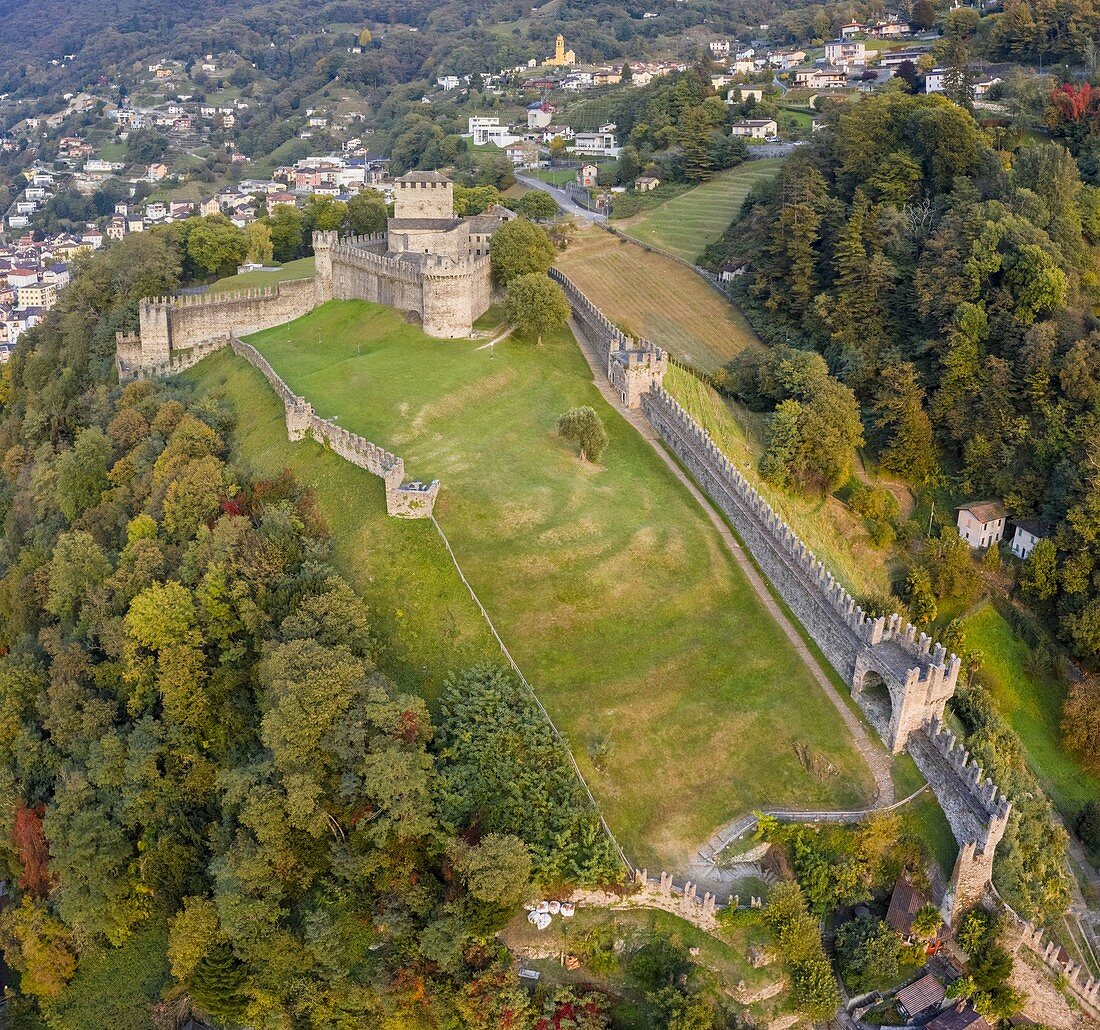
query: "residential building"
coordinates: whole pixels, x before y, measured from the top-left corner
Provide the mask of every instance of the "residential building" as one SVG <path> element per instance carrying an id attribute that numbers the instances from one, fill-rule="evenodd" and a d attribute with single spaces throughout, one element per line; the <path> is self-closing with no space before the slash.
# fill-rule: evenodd
<path id="1" fill-rule="evenodd" d="M 600 127 L 597 132 L 577 132 L 574 138 L 573 145 L 574 152 L 582 154 L 590 154 L 599 156 L 618 157 L 620 149 L 618 145 L 615 133 L 616 125 L 611 123 Z"/>
<path id="2" fill-rule="evenodd" d="M 778 134 L 778 125 L 774 119 L 748 119 L 731 123 L 730 132 L 731 136 L 759 139 L 775 138 Z"/>
<path id="3" fill-rule="evenodd" d="M 468 120 L 468 134 L 473 137 L 473 145 L 485 145 L 488 141 L 488 131 L 492 128 L 497 128 L 501 125 L 499 118 L 494 116 L 470 116 Z"/>
<path id="4" fill-rule="evenodd" d="M 826 42 L 824 49 L 826 63 L 835 67 L 843 69 L 850 67 L 862 67 L 866 62 L 865 44 L 861 41 L 848 39 L 837 39 Z"/>
<path id="5" fill-rule="evenodd" d="M 944 90 L 945 68 L 936 68 L 927 73 L 925 80 L 925 93 L 941 92 Z"/>
<path id="6" fill-rule="evenodd" d="M 840 37 L 845 40 L 851 39 L 865 32 L 865 27 L 861 24 L 857 22 L 850 22 L 841 26 L 840 33 Z"/>
<path id="7" fill-rule="evenodd" d="M 594 164 L 584 164 L 578 170 L 578 182 L 582 187 L 591 188 L 597 186 L 598 167 Z"/>
<path id="8" fill-rule="evenodd" d="M 529 107 L 527 113 L 527 123 L 529 129 L 545 128 L 551 124 L 554 111 L 554 107 L 544 102 L 539 104 L 535 104 Z"/>
<path id="9" fill-rule="evenodd" d="M 1047 538 L 1048 534 L 1042 523 L 1036 520 L 1023 520 L 1017 519 L 1015 523 L 1015 528 L 1010 547 L 1014 555 L 1025 560 L 1030 554 L 1038 542 Z"/>
<path id="10" fill-rule="evenodd" d="M 727 39 L 714 40 L 709 43 L 709 48 L 712 56 L 719 59 L 728 57 L 731 51 L 731 42 Z"/>
<path id="11" fill-rule="evenodd" d="M 925 1025 L 925 1030 L 990 1030 L 990 1026 L 983 1017 L 973 1010 L 966 1001 L 960 1001 L 950 1008 L 942 1012 Z"/>
<path id="12" fill-rule="evenodd" d="M 907 1018 L 907 1022 L 911 1021 L 932 1009 L 936 1009 L 943 1001 L 945 997 L 944 985 L 931 973 L 925 973 L 912 983 L 898 992 L 894 999 L 899 1009 Z"/>
<path id="13" fill-rule="evenodd" d="M 638 192 L 649 192 L 657 189 L 660 185 L 660 181 L 657 177 L 644 176 L 634 180 L 634 189 Z"/>
<path id="14" fill-rule="evenodd" d="M 536 144 L 526 141 L 522 141 L 508 145 L 505 149 L 506 155 L 515 167 L 526 168 L 532 168 L 537 167 L 539 159 L 539 150 Z"/>
<path id="15" fill-rule="evenodd" d="M 847 72 L 833 67 L 825 66 L 818 68 L 800 68 L 795 70 L 795 85 L 813 89 L 833 89 L 846 87 L 848 82 Z"/>
<path id="16" fill-rule="evenodd" d="M 1001 502 L 994 500 L 981 500 L 957 507 L 957 527 L 960 535 L 973 548 L 986 548 L 999 542 L 1004 535 L 1007 512 Z"/>
<path id="17" fill-rule="evenodd" d="M 37 308 L 48 309 L 55 303 L 57 294 L 57 283 L 36 282 L 35 283 L 18 287 L 17 292 L 17 307 L 22 308 Z"/>
<path id="18" fill-rule="evenodd" d="M 727 91 L 726 99 L 726 103 L 730 105 L 742 102 L 751 98 L 757 102 L 761 102 L 763 97 L 764 91 L 763 87 L 734 86 Z"/>

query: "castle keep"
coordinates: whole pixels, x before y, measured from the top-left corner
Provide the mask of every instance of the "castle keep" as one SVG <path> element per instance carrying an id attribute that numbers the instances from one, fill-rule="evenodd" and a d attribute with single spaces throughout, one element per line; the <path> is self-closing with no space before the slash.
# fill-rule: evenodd
<path id="1" fill-rule="evenodd" d="M 330 299 L 362 299 L 391 306 L 422 324 L 425 334 L 445 340 L 470 336 L 474 321 L 489 308 L 491 288 L 489 241 L 498 227 L 515 215 L 499 208 L 478 216 L 458 217 L 454 214 L 453 183 L 437 172 L 414 172 L 395 180 L 395 210 L 384 234 L 339 238 L 337 232 L 314 232 L 315 277 L 280 283 L 272 288 L 228 294 L 145 299 L 139 307 L 139 335 L 118 337 L 117 358 L 120 378 L 176 370 L 192 363 L 193 356 L 227 344 L 231 336 L 243 336 L 297 319 Z"/>

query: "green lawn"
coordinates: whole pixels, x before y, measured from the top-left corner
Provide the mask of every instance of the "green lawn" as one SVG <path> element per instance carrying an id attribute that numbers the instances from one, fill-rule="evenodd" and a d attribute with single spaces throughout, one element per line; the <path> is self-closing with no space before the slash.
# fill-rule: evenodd
<path id="1" fill-rule="evenodd" d="M 1065 689 L 1056 676 L 1034 676 L 1028 669 L 1028 647 L 990 603 L 986 603 L 963 622 L 968 644 L 979 649 L 986 658 L 978 678 L 993 694 L 1001 712 L 1023 742 L 1028 764 L 1059 811 L 1070 820 L 1075 818 L 1086 801 L 1100 797 L 1100 778 L 1087 773 L 1062 746 L 1060 730 L 1061 712 Z"/>
<path id="2" fill-rule="evenodd" d="M 295 391 L 308 397 L 318 412 L 404 456 L 409 476 L 443 481 L 436 513 L 473 585 L 550 713 L 567 736 L 611 824 L 631 858 L 654 869 L 681 861 L 718 826 L 758 804 L 858 804 L 869 781 L 836 713 L 753 594 L 703 513 L 643 439 L 604 403 L 571 336 L 560 332 L 538 348 L 510 338 L 488 352 L 475 341 L 431 341 L 392 310 L 362 302 L 335 302 L 291 324 L 251 338 Z M 457 616 L 440 602 L 453 603 L 428 525 L 380 518 L 381 485 L 325 461 L 323 485 L 346 565 L 368 564 L 355 580 L 375 608 L 375 576 L 409 604 L 420 612 L 419 631 L 397 641 L 410 669 L 422 650 L 445 657 Z M 226 354 L 193 373 L 209 384 L 233 385 L 247 414 L 241 452 L 277 451 L 268 461 L 306 469 L 319 452 L 311 445 L 276 447 L 277 424 L 273 400 L 257 424 L 255 391 L 263 380 Z M 578 404 L 590 404 L 603 415 L 612 441 L 602 466 L 586 465 L 553 430 L 559 413 Z M 801 740 L 838 766 L 839 776 L 821 783 L 799 764 L 793 746 Z M 603 773 L 594 768 L 587 751 L 598 740 L 612 746 Z M 386 566 L 410 566 L 438 595 L 423 598 L 420 583 Z"/>
<path id="3" fill-rule="evenodd" d="M 709 243 L 716 241 L 736 217 L 749 190 L 755 185 L 766 181 L 776 175 L 783 160 L 772 158 L 745 162 L 734 169 L 716 175 L 709 181 L 673 199 L 638 219 L 622 226 L 628 234 L 641 241 L 659 246 L 689 261 L 695 261 Z"/>
<path id="4" fill-rule="evenodd" d="M 369 604 L 372 616 L 386 644 L 380 665 L 403 689 L 421 693 L 434 705 L 448 672 L 500 654 L 473 602 L 457 577 L 431 522 L 404 522 L 385 516 L 382 481 L 313 443 L 292 444 L 287 440 L 283 407 L 259 371 L 224 349 L 185 373 L 200 389 L 229 402 L 239 415 L 233 438 L 235 458 L 258 476 L 274 476 L 288 468 L 312 493 L 318 510 L 333 533 L 336 564 Z"/>
<path id="5" fill-rule="evenodd" d="M 233 276 L 229 276 L 216 282 L 209 288 L 208 293 L 227 293 L 270 286 L 283 281 L 310 278 L 314 273 L 314 258 L 310 257 L 288 262 L 276 271 L 255 271 Z"/>

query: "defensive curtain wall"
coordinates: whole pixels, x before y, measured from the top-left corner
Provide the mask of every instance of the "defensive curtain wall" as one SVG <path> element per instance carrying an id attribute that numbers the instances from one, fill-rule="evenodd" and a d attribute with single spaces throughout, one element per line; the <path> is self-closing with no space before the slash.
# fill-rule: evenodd
<path id="1" fill-rule="evenodd" d="M 564 275 L 552 268 L 549 275 L 564 288 L 576 322 L 589 340 L 606 354 L 609 380 L 629 407 L 640 407 L 661 438 L 727 516 L 754 559 L 831 664 L 850 686 L 854 697 L 893 753 L 908 749 L 931 786 L 949 822 L 960 849 L 944 910 L 949 915 L 978 900 L 990 879 L 994 849 L 1004 833 L 1011 804 L 942 725 L 945 704 L 955 691 L 961 663 L 959 658 L 897 616 L 873 618 L 865 612 L 710 439 L 709 434 L 661 387 L 667 364 L 666 355 L 647 341 L 626 336 Z"/>
<path id="2" fill-rule="evenodd" d="M 364 299 L 413 314 L 422 322 L 424 333 L 437 338 L 459 338 L 471 335 L 474 321 L 489 308 L 491 287 L 490 260 L 488 256 L 453 257 L 412 252 L 387 253 L 388 235 L 338 239 L 337 233 L 314 233 L 313 242 L 316 264 L 315 277 L 319 302 L 330 300 Z"/>
<path id="3" fill-rule="evenodd" d="M 123 372 L 121 356 L 124 348 L 140 346 L 137 338 L 117 334 L 121 381 L 178 373 L 192 366 L 214 351 L 229 347 L 261 372 L 284 404 L 288 438 L 295 442 L 309 437 L 322 443 L 339 456 L 384 480 L 387 513 L 392 516 L 406 518 L 426 518 L 431 516 L 440 486 L 438 479 L 428 483 L 405 480 L 404 459 L 369 441 L 318 416 L 305 398 L 296 395 L 255 348 L 230 334 L 207 340 L 187 350 L 175 352 L 159 364 Z"/>
<path id="4" fill-rule="evenodd" d="M 451 257 L 412 252 L 387 253 L 388 234 L 339 238 L 335 232 L 314 233 L 315 277 L 283 282 L 271 287 L 224 294 L 147 298 L 139 304 L 139 335 L 120 338 L 117 361 L 122 374 L 133 375 L 140 369 L 173 367 L 186 360 L 183 353 L 229 335 L 244 336 L 301 318 L 319 304 L 332 299 L 361 299 L 394 307 L 421 322 L 426 335 L 444 339 L 469 337 L 474 323 L 490 306 L 491 278 L 489 256 Z"/>

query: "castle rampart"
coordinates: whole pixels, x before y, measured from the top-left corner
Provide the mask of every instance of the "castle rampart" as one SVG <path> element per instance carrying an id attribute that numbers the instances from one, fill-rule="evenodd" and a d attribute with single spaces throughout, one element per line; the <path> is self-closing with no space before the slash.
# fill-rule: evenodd
<path id="1" fill-rule="evenodd" d="M 994 851 L 1007 826 L 1011 805 L 941 723 L 946 703 L 956 689 L 961 660 L 900 616 L 874 617 L 865 611 L 714 443 L 707 432 L 669 395 L 656 377 L 639 396 L 641 409 L 663 440 L 732 523 L 753 558 L 831 664 L 851 686 L 853 695 L 894 754 L 908 747 L 945 812 L 960 850 L 945 906 L 948 918 L 978 898 L 991 876 Z M 606 359 L 610 381 L 644 362 L 632 355 L 661 353 L 654 345 L 625 336 L 566 276 L 551 268 L 549 276 L 563 286 L 578 326 Z"/>
<path id="2" fill-rule="evenodd" d="M 362 437 L 317 416 L 309 402 L 295 394 L 255 348 L 233 337 L 229 342 L 235 354 L 245 359 L 262 373 L 284 404 L 288 438 L 295 441 L 310 437 L 322 443 L 340 457 L 382 479 L 384 483 L 387 514 L 403 518 L 425 518 L 431 516 L 440 485 L 438 480 L 427 483 L 405 481 L 403 459 Z"/>

